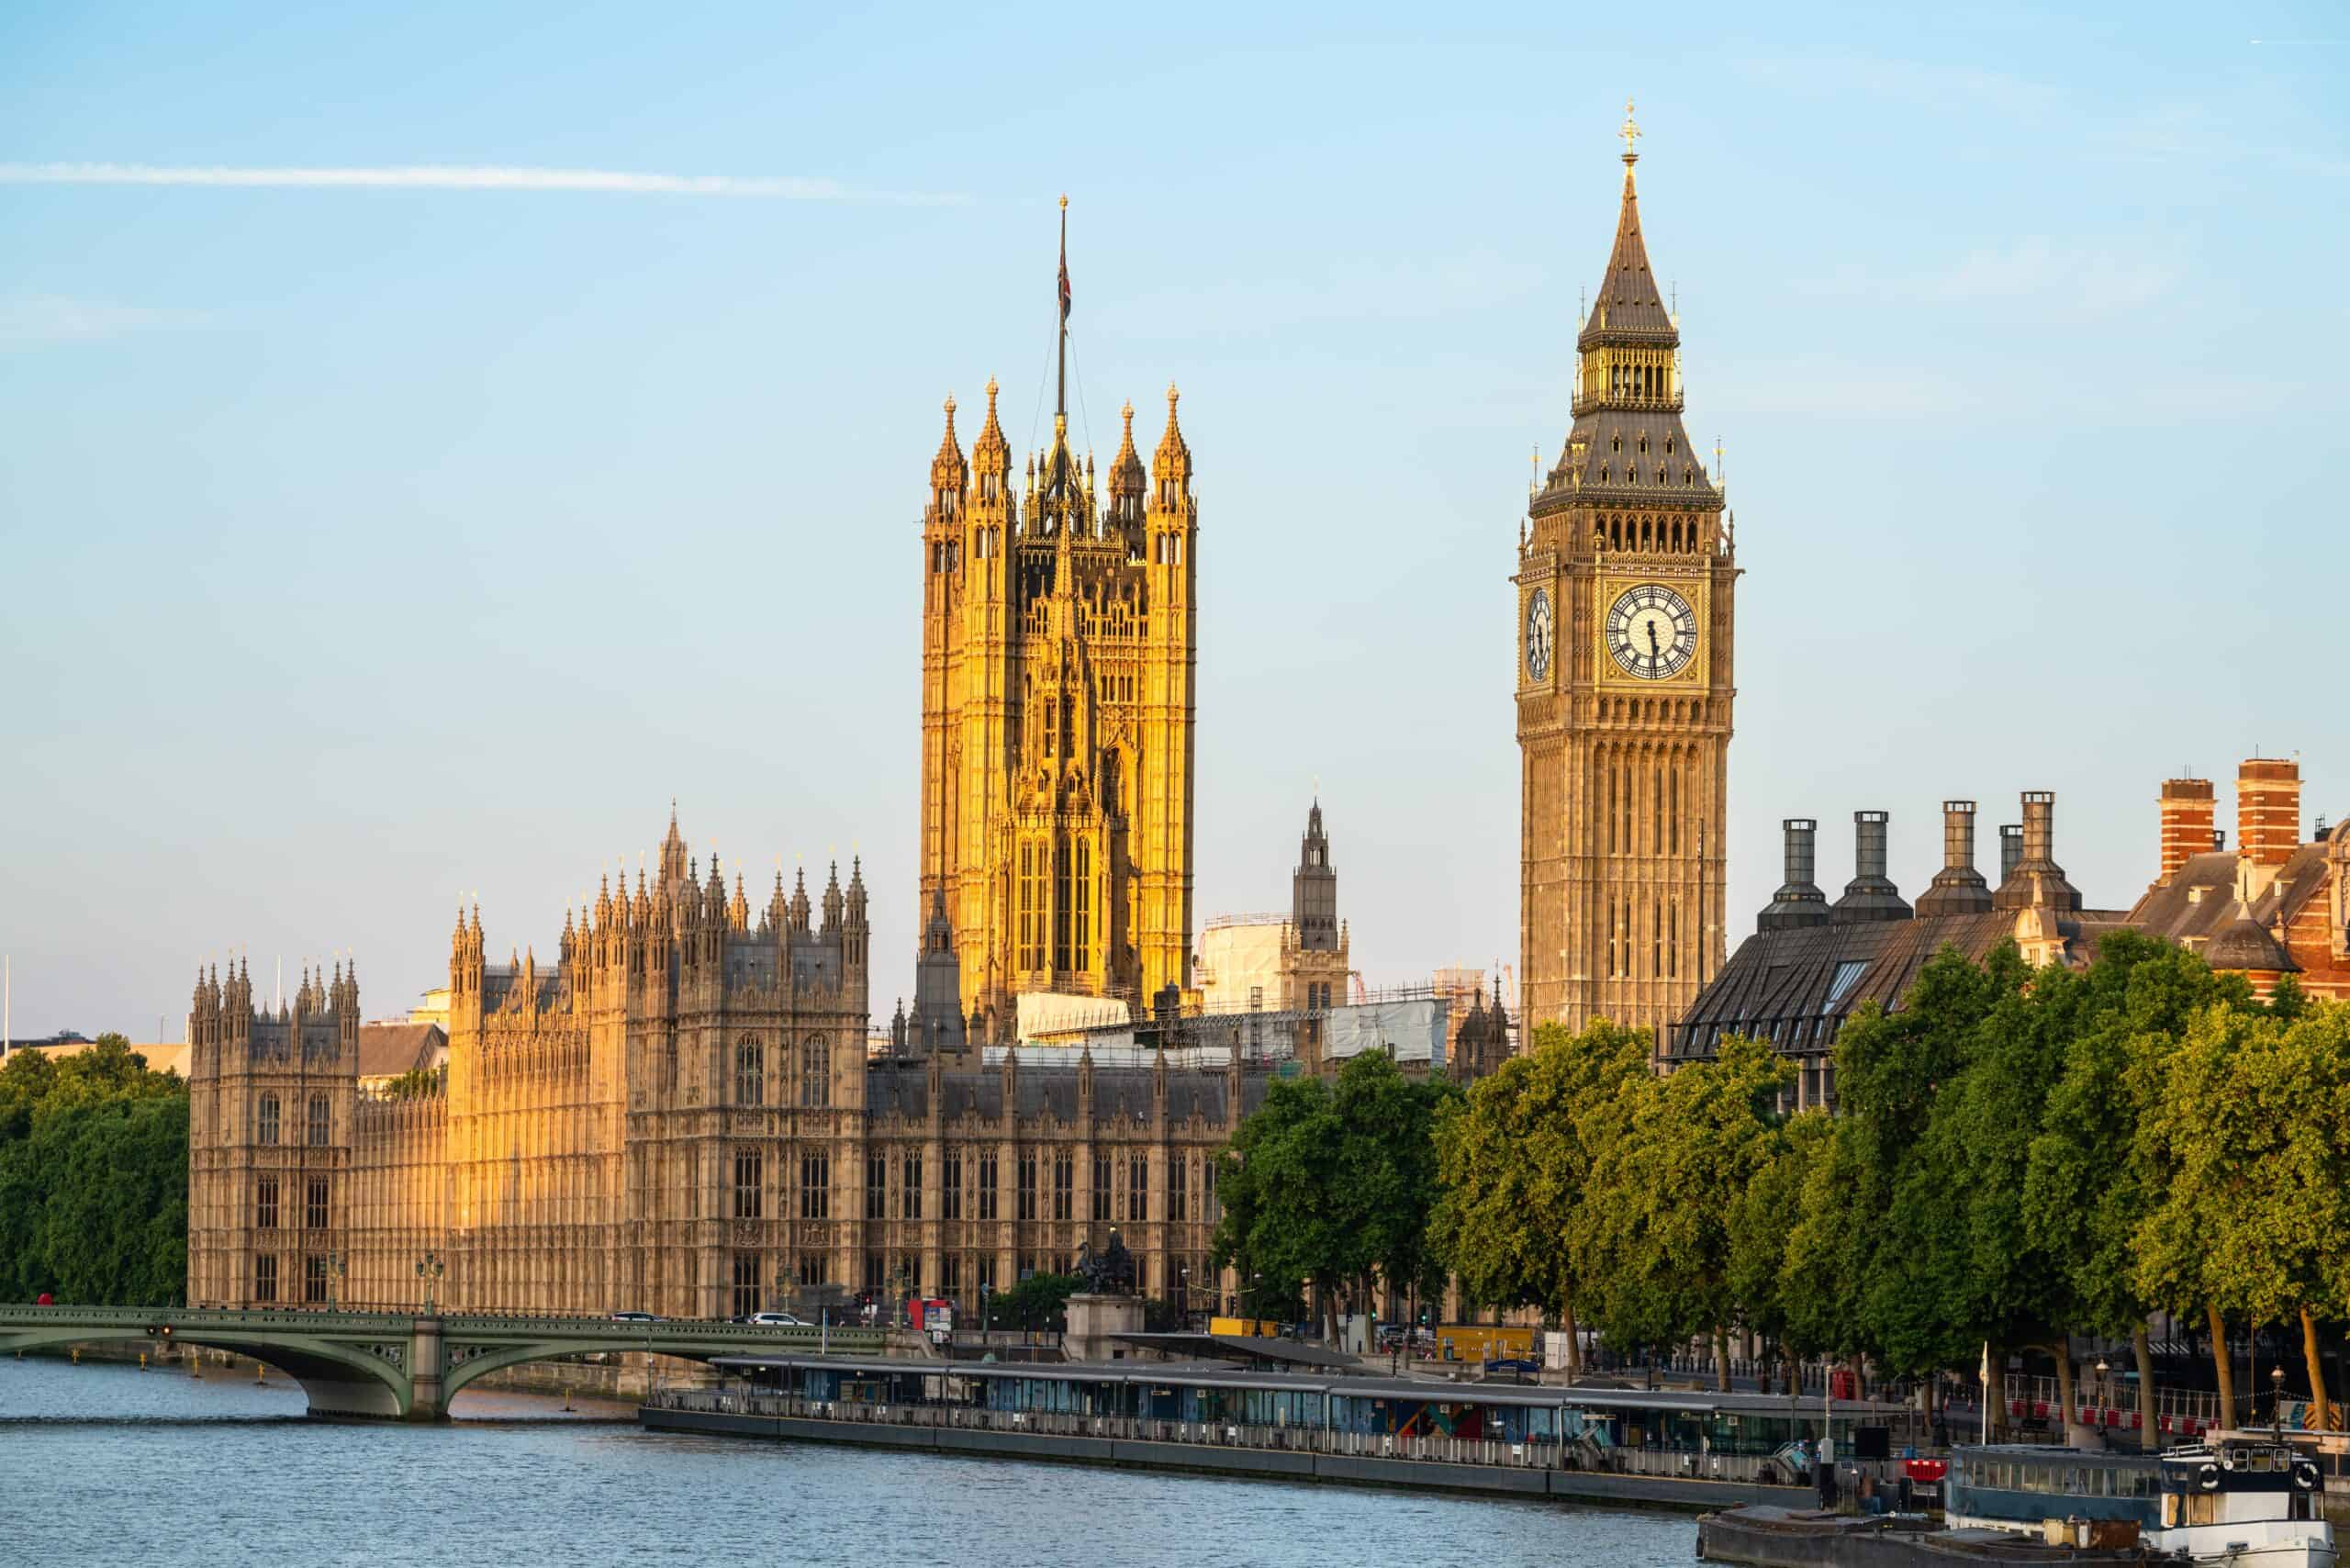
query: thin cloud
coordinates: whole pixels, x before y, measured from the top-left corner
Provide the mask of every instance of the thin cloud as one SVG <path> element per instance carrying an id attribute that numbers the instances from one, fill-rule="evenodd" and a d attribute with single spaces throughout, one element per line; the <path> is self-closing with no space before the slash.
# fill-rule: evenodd
<path id="1" fill-rule="evenodd" d="M 0 350 L 38 344 L 99 340 L 147 330 L 189 327 L 201 324 L 205 319 L 200 313 L 48 296 L 0 299 Z"/>
<path id="2" fill-rule="evenodd" d="M 334 189 L 399 189 L 583 193 L 924 205 L 959 204 L 970 200 L 963 195 L 864 190 L 820 177 L 694 174 L 486 165 L 408 165 L 375 167 L 188 166 L 87 162 L 0 163 L 0 184 Z"/>

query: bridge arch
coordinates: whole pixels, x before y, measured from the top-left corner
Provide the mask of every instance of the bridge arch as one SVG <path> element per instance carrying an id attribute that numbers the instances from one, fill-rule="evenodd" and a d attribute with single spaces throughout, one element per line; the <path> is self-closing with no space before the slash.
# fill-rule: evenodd
<path id="1" fill-rule="evenodd" d="M 442 1381 L 443 1405 L 472 1382 L 492 1372 L 532 1362 L 573 1360 L 591 1354 L 649 1353 L 706 1363 L 715 1356 L 743 1353 L 740 1347 L 713 1349 L 703 1352 L 674 1349 L 666 1344 L 649 1347 L 643 1335 L 614 1336 L 607 1342 L 584 1342 L 568 1338 L 564 1341 L 451 1347 Z"/>
<path id="2" fill-rule="evenodd" d="M 311 1415 L 406 1419 L 410 1413 L 411 1382 L 403 1365 L 406 1345 L 387 1344 L 365 1350 L 311 1336 L 276 1334 L 252 1338 L 232 1332 L 188 1330 L 176 1325 L 168 1340 L 148 1335 L 143 1328 L 84 1325 L 0 1332 L 0 1350 L 18 1351 L 86 1343 L 128 1342 L 157 1346 L 169 1343 L 225 1351 L 271 1366 L 296 1381 L 307 1396 Z"/>

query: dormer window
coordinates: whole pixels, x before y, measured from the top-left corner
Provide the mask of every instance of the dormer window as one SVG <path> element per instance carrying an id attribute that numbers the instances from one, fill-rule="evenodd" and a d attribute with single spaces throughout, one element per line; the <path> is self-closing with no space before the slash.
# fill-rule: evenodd
<path id="1" fill-rule="evenodd" d="M 1619 453 L 1621 444 L 1620 434 L 1611 434 L 1610 442 L 1610 448 L 1611 454 Z"/>
<path id="2" fill-rule="evenodd" d="M 1675 449 L 1675 444 L 1673 436 L 1668 435 L 1665 442 L 1664 451 L 1667 456 L 1673 455 Z"/>
<path id="3" fill-rule="evenodd" d="M 1644 455 L 1649 450 L 1649 439 L 1644 433 L 1639 439 L 1639 451 Z"/>

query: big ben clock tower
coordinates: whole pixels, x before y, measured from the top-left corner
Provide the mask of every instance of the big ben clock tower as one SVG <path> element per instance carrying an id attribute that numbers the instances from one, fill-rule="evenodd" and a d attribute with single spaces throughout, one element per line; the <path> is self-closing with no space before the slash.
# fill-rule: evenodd
<path id="1" fill-rule="evenodd" d="M 1638 132 L 1628 103 L 1620 217 L 1606 272 L 1578 338 L 1572 427 L 1557 462 L 1532 497 L 1517 557 L 1516 693 L 1522 773 L 1521 974 L 1523 1016 L 1529 1025 L 1557 1020 L 1577 1030 L 1597 1017 L 1662 1032 L 1723 962 L 1727 751 L 1732 731 L 1734 554 L 1722 497 L 1684 430 L 1679 336 L 1644 248 L 1633 173 Z"/>

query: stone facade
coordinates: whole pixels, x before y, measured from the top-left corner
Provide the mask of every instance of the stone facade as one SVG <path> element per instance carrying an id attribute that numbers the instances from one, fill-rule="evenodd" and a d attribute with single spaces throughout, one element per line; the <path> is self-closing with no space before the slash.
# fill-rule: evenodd
<path id="1" fill-rule="evenodd" d="M 991 379 L 985 422 L 967 462 L 956 434 L 951 398 L 923 517 L 923 708 L 920 886 L 924 905 L 939 895 L 957 935 L 964 1009 L 982 1040 L 1010 1038 L 1015 994 L 1043 991 L 1119 998 L 1135 1007 L 1190 982 L 1198 513 L 1192 491 L 1192 461 L 1169 386 L 1167 423 L 1147 477 L 1134 442 L 1132 404 L 1125 408 L 1122 444 L 1099 487 L 1090 454 L 1080 462 L 1069 443 L 1066 412 L 1057 414 L 1051 450 L 1028 460 L 1016 494 Z"/>
<path id="2" fill-rule="evenodd" d="M 1517 733 L 1522 758 L 1521 1010 L 1527 1026 L 1557 1021 L 1577 1029 L 1597 1017 L 1660 1030 L 1678 1016 L 1723 962 L 1728 748 L 1731 734 L 1735 551 L 1723 496 L 1684 431 L 1679 334 L 1644 248 L 1633 175 L 1635 126 L 1626 120 L 1626 167 L 1616 241 L 1596 297 L 1579 332 L 1572 424 L 1556 463 L 1534 491 L 1517 556 Z"/>
<path id="3" fill-rule="evenodd" d="M 691 861 L 673 817 L 657 875 L 566 916 L 556 961 L 541 967 L 531 951 L 490 966 L 478 912 L 460 919 L 451 945 L 451 1027 L 445 1080 L 406 1100 L 360 1092 L 356 971 L 308 978 L 283 1010 L 256 1010 L 242 969 L 201 979 L 192 1004 L 190 1301 L 420 1305 L 425 1255 L 440 1260 L 435 1298 L 452 1309 L 725 1316 L 836 1294 L 918 1292 L 968 1302 L 1033 1270 L 1057 1270 L 1119 1227 L 1152 1295 L 1213 1294 L 1205 1255 L 1216 1212 L 1213 1159 L 1266 1084 L 1261 1066 L 1096 1063 L 1088 1053 L 1049 1067 L 966 1046 L 945 917 L 934 913 L 913 1014 L 886 1053 L 867 1059 L 869 927 L 862 875 L 831 879 L 819 901 L 778 883 L 755 918 L 742 884 Z"/>

